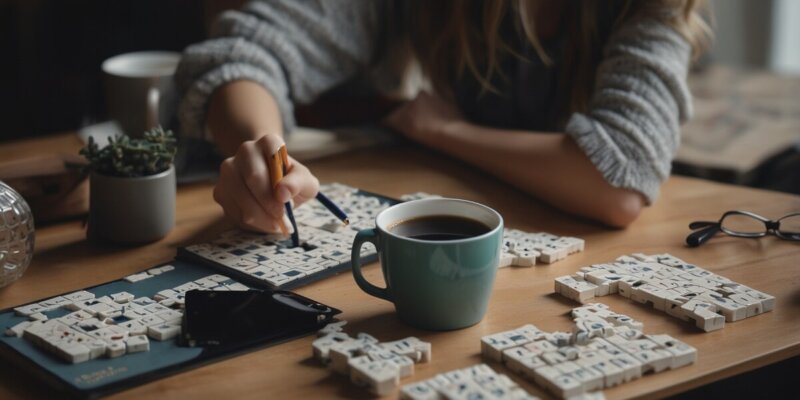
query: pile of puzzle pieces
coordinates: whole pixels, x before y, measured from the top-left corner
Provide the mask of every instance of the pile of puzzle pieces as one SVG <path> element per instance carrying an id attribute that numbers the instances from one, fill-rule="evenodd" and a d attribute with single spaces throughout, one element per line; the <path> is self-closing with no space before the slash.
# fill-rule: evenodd
<path id="1" fill-rule="evenodd" d="M 470 367 L 451 371 L 437 375 L 430 379 L 403 386 L 400 393 L 400 399 L 404 400 L 487 399 L 532 400 L 537 400 L 538 398 L 529 394 L 505 375 L 497 373 L 485 364 L 480 364 Z"/>
<path id="2" fill-rule="evenodd" d="M 530 233 L 515 229 L 506 229 L 504 233 L 502 250 L 500 259 L 499 268 L 510 266 L 518 266 L 525 267 L 535 265 L 538 260 L 549 264 L 565 258 L 570 255 L 584 250 L 584 240 L 572 237 L 561 237 L 544 232 Z"/>
<path id="3" fill-rule="evenodd" d="M 655 373 L 692 364 L 697 358 L 696 349 L 668 335 L 644 335 L 642 331 L 643 325 L 627 316 L 612 312 L 604 304 L 589 304 L 572 310 L 572 315 L 575 325 L 572 333 L 562 332 L 544 332 L 532 325 L 526 325 L 514 330 L 489 335 L 481 338 L 481 353 L 487 359 L 503 363 L 510 369 L 560 397 L 569 398 L 613 386 L 636 379 L 647 373 Z"/>
<path id="4" fill-rule="evenodd" d="M 70 363 L 79 363 L 102 357 L 114 358 L 129 353 L 150 351 L 150 339 L 161 341 L 172 339 L 180 334 L 183 316 L 184 296 L 185 292 L 196 289 L 211 290 L 248 290 L 247 286 L 221 275 L 211 275 L 159 292 L 153 298 L 143 297 L 136 298 L 132 293 L 121 292 L 99 297 L 88 291 L 79 291 L 15 308 L 16 314 L 30 319 L 7 329 L 5 335 L 19 337 L 29 340 L 39 347 Z M 62 308 L 70 310 L 69 314 L 50 319 L 44 314 Z M 153 276 L 171 271 L 175 268 L 169 265 L 149 270 Z"/>
<path id="5" fill-rule="evenodd" d="M 732 322 L 773 310 L 775 303 L 774 297 L 728 279 L 668 254 L 655 255 L 633 254 L 629 256 L 623 256 L 608 264 L 597 264 L 582 268 L 574 276 L 563 276 L 555 279 L 555 292 L 581 303 L 602 296 L 615 293 L 643 304 L 649 304 L 654 308 L 685 321 L 693 320 L 697 327 L 705 331 L 711 331 L 723 328 L 725 321 Z"/>
<path id="6" fill-rule="evenodd" d="M 354 339 L 342 331 L 345 321 L 329 324 L 317 333 L 319 337 L 312 343 L 314 357 L 322 363 L 329 366 L 333 371 L 350 377 L 351 381 L 357 385 L 367 387 L 373 394 L 383 396 L 394 392 L 399 385 L 400 379 L 413 375 L 415 363 L 425 363 L 431 361 L 431 344 L 412 337 L 390 342 L 380 342 L 369 334 L 359 333 Z"/>

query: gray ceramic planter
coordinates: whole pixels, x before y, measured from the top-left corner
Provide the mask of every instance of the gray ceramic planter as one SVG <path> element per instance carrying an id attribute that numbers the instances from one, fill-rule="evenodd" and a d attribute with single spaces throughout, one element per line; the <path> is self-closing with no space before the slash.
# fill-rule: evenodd
<path id="1" fill-rule="evenodd" d="M 89 238 L 124 244 L 134 244 L 156 241 L 167 235 L 174 226 L 175 220 L 175 208 L 176 186 L 175 171 L 174 166 L 168 170 L 155 175 L 133 178 L 108 176 L 92 172 L 90 180 L 90 208 L 88 234 Z"/>

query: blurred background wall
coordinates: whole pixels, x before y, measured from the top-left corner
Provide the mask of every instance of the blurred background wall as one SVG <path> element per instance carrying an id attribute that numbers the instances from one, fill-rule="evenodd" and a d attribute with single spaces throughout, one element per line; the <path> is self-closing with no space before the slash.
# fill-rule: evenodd
<path id="1" fill-rule="evenodd" d="M 0 122 L 0 141 L 74 129 L 105 119 L 105 112 L 100 65 L 103 60 L 113 55 L 140 50 L 167 50 L 180 51 L 189 44 L 203 39 L 206 34 L 206 10 L 216 8 L 205 3 L 225 5 L 226 1 L 172 0 L 0 0 Z"/>
<path id="2" fill-rule="evenodd" d="M 768 68 L 778 71 L 800 73 L 800 1 L 794 0 L 717 0 L 711 3 L 715 21 L 715 43 L 709 55 L 711 61 L 734 66 Z"/>

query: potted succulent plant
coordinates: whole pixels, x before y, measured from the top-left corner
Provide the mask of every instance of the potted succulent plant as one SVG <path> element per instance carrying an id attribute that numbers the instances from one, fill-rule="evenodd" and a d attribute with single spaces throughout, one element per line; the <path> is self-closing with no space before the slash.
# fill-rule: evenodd
<path id="1" fill-rule="evenodd" d="M 109 143 L 101 149 L 90 136 L 88 143 L 79 153 L 87 158 L 90 172 L 90 208 L 87 235 L 92 239 L 130 244 L 150 242 L 163 238 L 174 227 L 176 183 L 173 159 L 176 152 L 176 140 L 172 132 L 158 127 L 145 133 L 142 138 L 132 138 L 122 135 L 109 139 Z"/>

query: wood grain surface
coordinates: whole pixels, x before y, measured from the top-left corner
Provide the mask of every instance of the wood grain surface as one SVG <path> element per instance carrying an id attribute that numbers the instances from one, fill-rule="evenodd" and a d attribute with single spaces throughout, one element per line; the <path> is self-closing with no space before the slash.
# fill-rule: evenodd
<path id="1" fill-rule="evenodd" d="M 414 376 L 401 380 L 401 384 L 423 380 L 436 374 L 481 362 L 479 337 L 531 323 L 544 330 L 570 330 L 571 321 L 567 313 L 578 304 L 553 294 L 553 279 L 593 263 L 608 262 L 619 256 L 636 252 L 650 254 L 667 252 L 719 274 L 777 297 L 774 311 L 727 325 L 722 330 L 705 333 L 685 322 L 613 294 L 596 300 L 645 323 L 645 333 L 667 333 L 698 348 L 698 361 L 690 366 L 649 376 L 605 391 L 608 399 L 663 397 L 800 354 L 800 244 L 769 237 L 754 240 L 718 236 L 700 248 L 687 248 L 684 243 L 690 221 L 716 219 L 725 211 L 733 209 L 750 210 L 772 218 L 800 209 L 800 197 L 673 176 L 663 187 L 660 197 L 626 230 L 615 230 L 562 213 L 480 171 L 430 151 L 414 147 L 397 146 L 356 152 L 315 161 L 309 165 L 322 182 L 338 182 L 390 196 L 420 191 L 473 200 L 492 206 L 503 215 L 507 227 L 581 237 L 586 240 L 586 251 L 553 264 L 526 268 L 500 269 L 488 312 L 481 324 L 452 332 L 427 332 L 408 327 L 398 320 L 391 304 L 363 293 L 347 272 L 296 290 L 301 294 L 343 310 L 342 318 L 348 320 L 347 333 L 368 332 L 384 342 L 414 335 L 433 344 L 433 362 L 417 365 Z M 139 247 L 113 247 L 88 243 L 80 221 L 37 228 L 35 259 L 21 280 L 0 291 L 0 309 L 117 279 L 174 257 L 178 246 L 210 239 L 230 227 L 212 198 L 212 183 L 179 187 L 176 228 L 162 241 Z M 367 392 L 318 364 L 311 356 L 311 336 L 184 372 L 113 395 L 114 399 L 171 398 L 213 399 L 226 398 L 370 398 Z M 3 365 L 0 377 L 0 399 L 51 398 L 59 396 L 11 366 Z M 508 375 L 532 393 L 548 399 L 549 395 L 496 363 L 490 366 Z M 374 264 L 365 268 L 366 279 L 381 285 L 380 269 Z M 0 146 L 0 154 L 13 154 L 16 144 Z"/>

